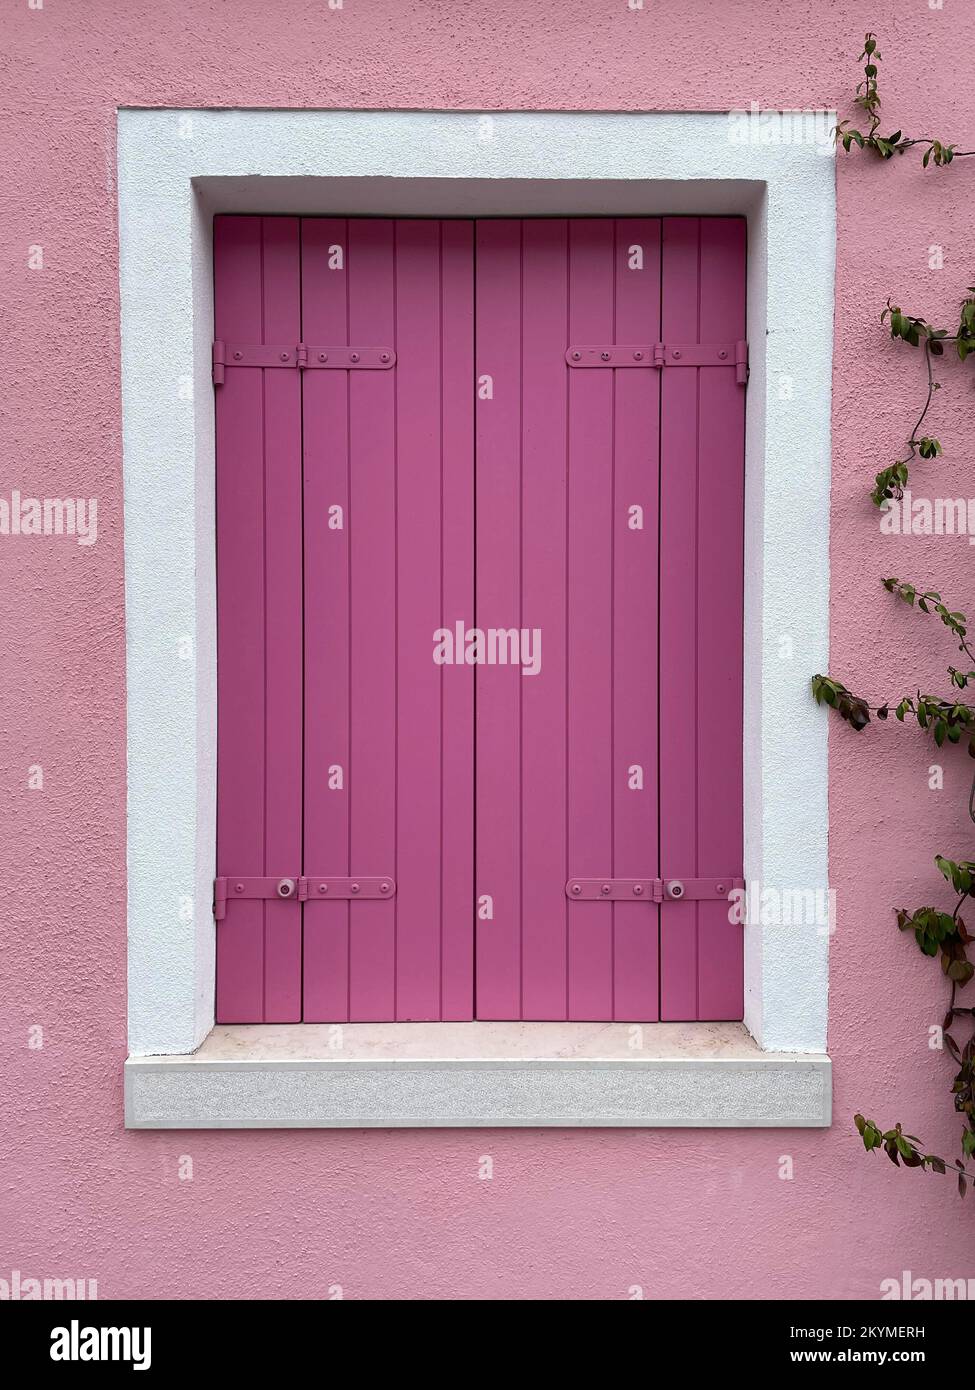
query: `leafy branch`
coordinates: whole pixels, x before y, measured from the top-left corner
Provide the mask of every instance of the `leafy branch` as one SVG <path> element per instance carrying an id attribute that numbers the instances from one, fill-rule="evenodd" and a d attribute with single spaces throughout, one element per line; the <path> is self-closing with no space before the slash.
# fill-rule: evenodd
<path id="1" fill-rule="evenodd" d="M 975 286 L 969 286 L 966 298 L 962 301 L 958 329 L 952 334 L 945 328 L 936 328 L 921 317 L 908 314 L 888 299 L 881 317 L 881 323 L 889 323 L 891 337 L 923 349 L 927 376 L 927 390 L 924 405 L 907 442 L 907 455 L 877 472 L 870 498 L 878 508 L 890 499 L 901 499 L 908 480 L 910 466 L 915 459 L 931 459 L 943 453 L 939 439 L 920 433 L 939 383 L 934 380 L 932 358 L 943 355 L 946 344 L 953 343 L 962 361 L 975 350 Z M 854 145 L 886 161 L 918 146 L 923 147 L 922 165 L 948 166 L 954 159 L 975 156 L 975 151 L 960 151 L 955 144 L 929 136 L 907 137 L 900 129 L 881 136 L 881 100 L 878 77 L 881 58 L 875 33 L 867 32 L 859 61 L 865 62 L 863 79 L 858 83 L 854 100 L 869 121 L 865 129 L 842 120 L 834 129 L 834 140 L 848 153 Z"/>
<path id="2" fill-rule="evenodd" d="M 907 441 L 908 455 L 877 473 L 871 499 L 879 507 L 889 498 L 901 499 L 909 474 L 909 466 L 915 458 L 929 459 L 942 454 L 942 445 L 938 439 L 919 433 L 929 411 L 935 391 L 942 389 L 934 377 L 932 358 L 943 356 L 946 344 L 953 343 L 962 362 L 975 350 L 975 286 L 969 286 L 966 297 L 961 303 L 958 328 L 953 335 L 943 328 L 935 328 L 925 320 L 905 313 L 889 299 L 881 315 L 881 323 L 889 323 L 891 339 L 899 339 L 914 347 L 922 346 L 927 377 L 927 391 L 923 407 Z"/>
<path id="3" fill-rule="evenodd" d="M 956 895 L 955 907 L 950 913 L 933 906 L 895 910 L 899 931 L 912 931 L 918 948 L 928 957 L 940 957 L 943 974 L 950 983 L 950 1001 L 943 1025 L 944 1045 L 960 1068 L 952 1085 L 955 1108 L 965 1117 L 960 1141 L 964 1160 L 975 1156 L 975 1029 L 962 1047 L 949 1031 L 956 1018 L 966 1017 L 975 1021 L 975 1009 L 956 1006 L 957 992 L 975 976 L 975 966 L 967 954 L 974 940 L 961 915 L 962 904 L 975 897 L 975 861 L 936 856 L 937 867 Z M 944 697 L 918 694 L 898 700 L 893 715 L 902 723 L 910 714 L 922 730 L 931 733 L 937 746 L 968 739 L 968 752 L 975 757 L 975 707 Z M 975 1182 L 975 1172 L 958 1158 L 949 1164 L 937 1155 L 924 1152 L 917 1137 L 904 1133 L 900 1123 L 885 1131 L 859 1113 L 854 1119 L 867 1151 L 883 1149 L 895 1165 L 926 1169 L 940 1174 L 957 1173 L 959 1194 L 965 1196 L 968 1181 Z M 937 590 L 922 590 L 912 583 L 892 576 L 881 581 L 888 591 L 910 607 L 937 617 L 957 642 L 959 651 L 975 666 L 975 654 L 968 639 L 966 614 L 949 608 Z M 819 675 L 812 677 L 812 690 L 817 703 L 831 707 L 858 732 L 866 727 L 874 713 L 881 722 L 888 719 L 893 701 L 873 706 L 834 677 Z M 953 687 L 963 689 L 975 681 L 975 669 L 961 670 L 951 665 L 948 670 Z M 969 809 L 975 805 L 975 780 Z"/>
<path id="4" fill-rule="evenodd" d="M 856 88 L 855 101 L 868 118 L 869 126 L 865 131 L 845 120 L 839 123 L 834 132 L 835 139 L 848 153 L 854 144 L 860 149 L 869 151 L 885 161 L 918 146 L 925 147 L 921 165 L 925 168 L 932 162 L 937 166 L 946 166 L 956 159 L 975 155 L 975 151 L 961 151 L 953 144 L 930 136 L 906 137 L 900 129 L 883 136 L 879 134 L 881 123 L 881 99 L 878 82 L 879 67 L 882 57 L 877 47 L 876 35 L 869 31 L 865 36 L 863 51 L 860 55 L 860 62 L 865 60 L 864 78 Z"/>
<path id="5" fill-rule="evenodd" d="M 811 679 L 812 691 L 817 703 L 828 705 L 858 732 L 871 723 L 871 715 L 885 722 L 892 712 L 897 720 L 903 723 L 910 715 L 922 730 L 931 733 L 939 748 L 947 741 L 955 745 L 967 737 L 969 754 L 975 758 L 975 707 L 948 697 L 917 693 L 876 705 L 852 691 L 837 678 L 817 674 Z M 883 586 L 902 601 L 926 614 L 934 613 L 958 640 L 958 648 L 975 667 L 975 654 L 967 638 L 967 621 L 963 613 L 950 610 L 936 590 L 919 590 L 914 584 L 891 577 L 882 580 Z M 963 689 L 975 682 L 975 668 L 964 671 L 949 665 L 948 672 L 953 687 Z"/>
<path id="6" fill-rule="evenodd" d="M 922 1167 L 943 1175 L 949 1170 L 958 1174 L 958 1190 L 960 1196 L 965 1197 L 968 1181 L 975 1181 L 975 1172 L 957 1159 L 949 1163 L 937 1155 L 923 1152 L 916 1136 L 905 1135 L 899 1122 L 893 1129 L 883 1131 L 872 1121 L 858 1113 L 855 1117 L 855 1123 L 867 1151 L 883 1149 L 894 1164 L 911 1168 Z M 966 1128 L 963 1132 L 964 1152 L 968 1158 L 975 1152 L 975 1132 Z"/>

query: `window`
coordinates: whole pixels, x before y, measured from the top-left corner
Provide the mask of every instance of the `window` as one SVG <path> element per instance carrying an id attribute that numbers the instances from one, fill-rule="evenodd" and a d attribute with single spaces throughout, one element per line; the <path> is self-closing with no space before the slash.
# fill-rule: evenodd
<path id="1" fill-rule="evenodd" d="M 223 216 L 215 224 L 218 659 L 217 1022 L 425 1020 L 725 1020 L 742 1018 L 742 926 L 729 918 L 728 895 L 742 882 L 742 589 L 745 361 L 745 220 L 737 217 L 435 220 Z"/>

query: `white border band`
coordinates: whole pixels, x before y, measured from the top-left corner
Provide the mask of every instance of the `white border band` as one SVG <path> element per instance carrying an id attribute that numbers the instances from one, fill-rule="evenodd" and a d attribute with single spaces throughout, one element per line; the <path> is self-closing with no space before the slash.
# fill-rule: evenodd
<path id="1" fill-rule="evenodd" d="M 214 934 L 209 902 L 214 868 L 216 731 L 213 416 L 209 371 L 212 312 L 210 233 L 214 211 L 411 215 L 743 213 L 749 219 L 749 333 L 752 369 L 747 405 L 745 655 L 745 864 L 747 878 L 768 889 L 827 891 L 827 768 L 825 719 L 809 699 L 808 675 L 827 666 L 830 423 L 835 205 L 832 148 L 784 123 L 777 141 L 724 115 L 379 112 L 183 111 L 120 110 L 118 122 L 127 664 L 129 1039 L 132 1058 L 191 1053 L 212 1028 Z M 826 1045 L 828 936 L 821 928 L 757 924 L 746 928 L 746 1023 L 762 1049 L 822 1055 Z"/>

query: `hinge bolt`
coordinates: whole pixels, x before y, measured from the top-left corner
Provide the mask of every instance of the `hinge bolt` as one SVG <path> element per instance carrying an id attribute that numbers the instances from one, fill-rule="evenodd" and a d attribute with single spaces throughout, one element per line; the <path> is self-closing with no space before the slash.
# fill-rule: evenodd
<path id="1" fill-rule="evenodd" d="M 244 883 L 235 883 L 235 891 L 241 894 L 244 890 Z"/>
<path id="2" fill-rule="evenodd" d="M 633 888 L 633 892 L 637 895 L 641 895 L 643 891 L 642 885 L 636 884 Z"/>
<path id="3" fill-rule="evenodd" d="M 238 350 L 233 353 L 234 360 L 240 360 L 242 357 L 242 352 Z"/>
<path id="4" fill-rule="evenodd" d="M 633 354 L 634 360 L 638 361 L 642 360 L 643 354 L 641 351 L 635 351 Z"/>
<path id="5" fill-rule="evenodd" d="M 572 353 L 572 358 L 575 362 L 581 360 L 581 353 L 577 351 Z"/>
<path id="6" fill-rule="evenodd" d="M 360 890 L 360 886 L 357 882 L 350 885 L 350 891 L 356 895 Z"/>
<path id="7" fill-rule="evenodd" d="M 353 363 L 357 363 L 360 359 L 360 355 L 354 352 L 350 354 L 350 359 Z"/>
<path id="8" fill-rule="evenodd" d="M 573 895 L 577 895 L 581 894 L 581 885 L 576 883 L 571 886 L 571 891 Z"/>
<path id="9" fill-rule="evenodd" d="M 384 352 L 380 355 L 380 359 L 383 363 L 390 361 L 389 354 Z"/>
<path id="10" fill-rule="evenodd" d="M 727 357 L 727 350 L 721 349 L 718 354 L 719 358 L 724 359 Z"/>
<path id="11" fill-rule="evenodd" d="M 723 883 L 719 883 L 716 885 L 716 889 L 719 894 L 723 894 L 725 891 L 725 886 Z"/>
<path id="12" fill-rule="evenodd" d="M 289 360 L 289 354 L 283 351 L 280 355 L 280 360 L 285 361 Z"/>
<path id="13" fill-rule="evenodd" d="M 383 894 L 389 890 L 389 884 L 384 882 L 380 884 L 380 890 Z"/>
<path id="14" fill-rule="evenodd" d="M 608 884 L 603 884 L 600 891 L 604 895 L 608 895 L 611 891 L 611 886 Z"/>
<path id="15" fill-rule="evenodd" d="M 674 359 L 680 359 L 682 355 L 680 350 L 674 350 L 672 356 L 673 354 Z"/>
<path id="16" fill-rule="evenodd" d="M 319 893 L 327 893 L 328 889 L 328 885 L 325 883 L 321 883 L 318 888 Z"/>
<path id="17" fill-rule="evenodd" d="M 328 353 L 319 353 L 319 361 L 323 362 L 327 362 L 328 358 Z"/>
<path id="18" fill-rule="evenodd" d="M 610 352 L 601 352 L 601 359 L 604 361 L 609 361 L 611 356 Z"/>

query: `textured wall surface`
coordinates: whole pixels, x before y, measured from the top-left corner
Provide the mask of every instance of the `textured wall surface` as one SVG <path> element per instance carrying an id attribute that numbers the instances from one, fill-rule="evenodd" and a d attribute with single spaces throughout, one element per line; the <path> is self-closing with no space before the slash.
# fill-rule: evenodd
<path id="1" fill-rule="evenodd" d="M 953 1151 L 959 1128 L 945 1091 L 950 1065 L 927 1041 L 944 1008 L 940 972 L 894 929 L 889 905 L 939 899 L 933 853 L 970 854 L 966 758 L 897 728 L 831 734 L 831 876 L 839 897 L 831 967 L 830 1049 L 834 1059 L 836 1125 L 826 1132 L 438 1131 L 153 1134 L 122 1130 L 122 1063 L 125 1051 L 124 653 L 114 112 L 117 105 L 513 109 L 722 110 L 746 106 L 846 107 L 864 29 L 879 30 L 890 122 L 975 147 L 975 130 L 964 94 L 975 37 L 975 14 L 955 0 L 934 11 L 921 0 L 809 4 L 802 0 L 648 0 L 640 11 L 619 0 L 498 0 L 473 7 L 450 0 L 346 0 L 341 11 L 307 0 L 272 9 L 261 0 L 44 1 L 8 0 L 0 40 L 0 154 L 5 172 L 0 255 L 5 296 L 0 495 L 98 497 L 98 542 L 0 536 L 2 1041 L 0 1096 L 0 1275 L 95 1278 L 104 1296 L 321 1297 L 338 1284 L 349 1298 L 623 1298 L 634 1284 L 661 1297 L 875 1296 L 886 1276 L 975 1276 L 970 1205 L 960 1209 L 947 1184 L 864 1156 L 847 1118 L 858 1107 L 884 1122 L 900 1118 L 935 1149 Z M 890 572 L 941 588 L 957 608 L 974 606 L 973 553 L 964 537 L 883 537 L 865 496 L 870 476 L 900 449 L 922 385 L 920 356 L 885 340 L 876 319 L 886 297 L 947 324 L 971 275 L 962 238 L 970 163 L 923 173 L 913 158 L 885 168 L 854 156 L 839 159 L 832 553 L 834 672 L 874 696 L 899 690 L 918 670 L 932 688 L 953 655 L 937 624 L 894 607 L 876 578 Z M 931 428 L 946 444 L 945 459 L 917 468 L 916 495 L 971 494 L 969 375 L 949 362 Z M 944 764 L 944 790 L 929 790 L 929 764 Z M 494 1179 L 477 1179 L 482 1154 L 494 1157 Z M 793 1157 L 793 1180 L 779 1178 L 781 1155 Z M 192 1158 L 193 1180 L 179 1180 L 181 1156 Z"/>

